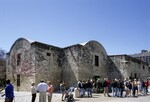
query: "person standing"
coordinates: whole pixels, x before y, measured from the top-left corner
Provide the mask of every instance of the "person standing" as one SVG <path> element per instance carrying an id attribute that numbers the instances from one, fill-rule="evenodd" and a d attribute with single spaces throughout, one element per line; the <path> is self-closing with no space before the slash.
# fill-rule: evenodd
<path id="1" fill-rule="evenodd" d="M 42 81 L 38 84 L 37 89 L 38 93 L 39 91 L 39 102 L 46 102 L 46 93 L 48 89 L 48 87 L 47 83 L 44 82 L 44 80 L 40 80 Z"/>
<path id="2" fill-rule="evenodd" d="M 117 85 L 116 80 L 118 79 L 114 79 L 111 84 L 112 93 L 113 97 L 117 96 Z"/>
<path id="3" fill-rule="evenodd" d="M 144 80 L 142 80 L 142 94 L 145 95 L 146 95 L 146 88 Z"/>
<path id="4" fill-rule="evenodd" d="M 79 92 L 81 99 L 83 97 L 84 93 L 84 91 L 82 81 L 79 80 L 77 86 L 79 88 Z"/>
<path id="5" fill-rule="evenodd" d="M 32 83 L 31 86 L 32 86 L 31 89 L 32 98 L 31 102 L 35 102 L 37 90 L 35 86 L 35 83 Z"/>
<path id="6" fill-rule="evenodd" d="M 47 91 L 48 95 L 47 93 L 48 97 L 48 102 L 51 102 L 52 98 L 52 94 L 54 90 L 53 86 L 51 82 L 52 81 L 49 81 L 47 82 L 49 86 Z"/>
<path id="7" fill-rule="evenodd" d="M 133 96 L 133 97 L 137 97 L 138 96 L 138 92 L 137 81 L 135 78 L 132 84 L 134 85 L 132 85 L 133 87 L 133 94 L 132 92 Z"/>
<path id="8" fill-rule="evenodd" d="M 138 94 L 141 94 L 142 96 L 142 84 L 141 79 L 138 79 L 137 84 L 138 90 Z"/>
<path id="9" fill-rule="evenodd" d="M 106 96 L 106 93 L 108 97 L 112 97 L 109 95 L 108 89 L 109 85 L 109 82 L 107 78 L 104 78 L 103 86 L 104 90 L 104 96 Z"/>
<path id="10" fill-rule="evenodd" d="M 62 98 L 61 98 L 63 102 L 64 100 L 64 98 L 66 90 L 66 86 L 65 81 L 61 81 L 63 82 L 60 82 L 60 90 L 62 94 Z"/>
<path id="11" fill-rule="evenodd" d="M 5 96 L 5 102 L 13 102 L 14 96 L 14 88 L 12 84 L 11 84 L 9 79 L 6 80 L 5 94 L 3 95 L 2 96 L 6 95 Z"/>
<path id="12" fill-rule="evenodd" d="M 119 79 L 118 86 L 119 92 L 118 90 L 119 94 L 119 97 L 123 97 L 124 85 L 124 83 L 122 79 Z"/>
<path id="13" fill-rule="evenodd" d="M 92 97 L 92 84 L 89 79 L 88 81 L 87 79 L 86 88 L 86 89 L 88 93 L 88 97 Z"/>

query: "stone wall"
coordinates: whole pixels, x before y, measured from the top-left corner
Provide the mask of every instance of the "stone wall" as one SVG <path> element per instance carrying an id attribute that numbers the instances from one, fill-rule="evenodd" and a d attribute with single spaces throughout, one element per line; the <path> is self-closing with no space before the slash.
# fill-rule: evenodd
<path id="1" fill-rule="evenodd" d="M 50 45 L 35 41 L 34 42 L 30 42 L 30 41 L 23 38 L 20 38 L 13 44 L 10 51 L 7 56 L 7 66 L 6 70 L 7 78 L 11 79 L 11 80 L 15 87 L 15 90 L 22 91 L 30 91 L 30 87 L 33 82 L 37 84 L 39 83 L 41 79 L 45 79 L 43 80 L 46 81 L 50 80 L 54 86 L 55 90 L 58 90 L 60 81 L 66 81 L 68 87 L 72 86 L 76 86 L 78 80 L 82 80 L 93 79 L 101 77 L 102 78 L 107 77 L 111 79 L 117 78 L 121 78 L 130 77 L 145 78 L 150 75 L 150 69 L 147 64 L 126 55 L 108 56 L 104 48 L 99 42 L 95 41 L 90 41 L 86 43 L 73 45 L 65 48 L 61 48 Z M 17 85 L 20 80 L 20 84 L 19 86 Z"/>
<path id="2" fill-rule="evenodd" d="M 30 49 L 31 47 L 29 42 L 25 39 L 21 39 L 23 38 L 19 39 L 15 42 L 10 51 L 8 55 L 7 56 L 8 61 L 7 62 L 7 78 L 11 79 L 11 80 L 15 87 L 15 91 L 16 90 L 20 91 L 19 90 L 27 91 L 31 90 L 28 88 L 30 87 L 32 82 L 34 82 L 35 78 L 35 70 L 33 66 L 34 66 L 32 57 L 32 53 Z M 17 86 L 17 83 L 20 83 L 20 85 L 18 84 Z"/>
<path id="3" fill-rule="evenodd" d="M 110 56 L 110 61 L 109 59 L 110 67 L 109 71 L 110 75 L 109 73 L 111 79 L 116 78 L 123 79 L 127 77 L 132 78 L 130 79 L 137 78 L 144 79 L 148 78 L 150 74 L 150 70 L 148 64 L 148 63 L 143 62 L 137 59 L 131 57 L 127 55 L 117 55 L 115 56 Z"/>
<path id="4" fill-rule="evenodd" d="M 72 46 L 74 47 L 69 47 L 64 49 L 65 59 L 64 57 L 63 66 L 63 80 L 64 80 L 66 81 L 68 86 L 72 86 L 76 85 L 79 75 L 78 68 L 79 70 L 79 57 L 78 59 L 79 53 L 79 46 Z"/>
<path id="5" fill-rule="evenodd" d="M 20 90 L 27 91 L 31 90 L 29 88 L 32 82 L 34 82 L 38 84 L 42 78 L 46 81 L 50 80 L 53 84 L 56 90 L 58 90 L 59 86 L 59 82 L 63 80 L 66 81 L 68 87 L 71 86 L 76 86 L 78 80 L 82 80 L 91 79 L 95 77 L 95 76 L 102 77 L 106 77 L 108 68 L 107 61 L 107 54 L 105 50 L 101 44 L 95 41 L 91 41 L 83 45 L 79 44 L 64 48 L 54 47 L 56 46 L 49 45 L 35 41 L 36 42 L 30 42 L 24 38 L 20 38 L 14 43 L 8 55 L 7 70 L 7 78 L 10 78 L 13 82 L 15 89 Z M 17 78 L 18 74 L 20 78 L 20 84 L 21 85 L 17 86 L 17 82 L 18 82 Z M 97 67 L 95 64 L 95 56 L 97 56 Z M 19 56 L 20 62 L 18 66 L 17 62 L 18 64 L 18 54 Z"/>
<path id="6" fill-rule="evenodd" d="M 78 44 L 73 46 L 68 47 L 64 49 L 65 57 L 65 59 L 63 65 L 63 79 L 68 81 L 68 84 L 71 86 L 77 85 L 76 84 L 78 80 L 83 80 L 92 79 L 96 76 L 101 77 L 106 77 L 107 75 L 108 66 L 107 63 L 107 54 L 102 45 L 99 43 L 95 41 L 91 41 L 83 45 Z M 95 56 L 98 56 L 99 62 L 98 60 L 99 65 L 97 66 L 95 66 Z"/>
<path id="7" fill-rule="evenodd" d="M 41 79 L 45 79 L 43 80 L 46 81 L 50 80 L 53 84 L 56 90 L 56 88 L 58 88 L 60 80 L 62 80 L 62 64 L 63 58 L 62 60 L 63 54 L 63 50 L 59 48 L 53 46 L 47 45 L 37 42 L 33 43 L 32 44 L 32 49 L 34 53 L 35 57 L 35 71 L 36 69 L 35 82 L 38 84 L 39 83 Z"/>
<path id="8" fill-rule="evenodd" d="M 87 54 L 91 60 L 90 63 L 91 61 L 90 65 L 92 65 L 93 73 L 92 72 L 93 76 L 92 74 L 93 78 L 95 76 L 103 77 L 101 78 L 107 77 L 108 67 L 107 61 L 108 62 L 107 56 L 108 56 L 104 48 L 99 42 L 95 41 L 91 41 L 87 43 L 86 42 L 85 48 L 88 49 L 89 52 Z M 96 62 L 95 57 L 96 56 L 98 56 L 99 61 L 98 62 L 98 66 L 95 65 L 95 60 Z M 90 69 L 89 71 L 91 71 Z"/>

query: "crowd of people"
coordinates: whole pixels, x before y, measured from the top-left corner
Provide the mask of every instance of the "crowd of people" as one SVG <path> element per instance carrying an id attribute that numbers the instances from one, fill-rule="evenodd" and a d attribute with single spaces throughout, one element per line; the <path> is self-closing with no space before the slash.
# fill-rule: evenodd
<path id="1" fill-rule="evenodd" d="M 49 102 L 51 102 L 54 89 L 53 85 L 52 85 L 51 81 L 47 81 L 47 82 L 48 83 L 44 82 L 44 80 L 41 80 L 41 81 L 37 86 L 36 88 L 35 83 L 32 83 L 31 91 L 32 95 L 32 98 L 31 102 L 35 102 L 36 97 L 36 93 L 39 93 L 39 102 L 46 102 L 46 96 L 48 101 Z"/>
<path id="2" fill-rule="evenodd" d="M 92 98 L 92 93 L 98 93 L 103 92 L 105 97 L 106 96 L 111 97 L 111 96 L 116 97 L 129 97 L 133 96 L 134 97 L 138 97 L 140 95 L 147 95 L 148 89 L 148 79 L 145 80 L 141 79 L 137 79 L 139 80 L 135 79 L 131 80 L 128 78 L 127 78 L 123 80 L 119 79 L 115 79 L 111 81 L 107 78 L 103 78 L 105 79 L 99 79 L 95 81 L 91 80 L 87 80 L 87 82 L 79 80 L 77 86 L 79 90 L 80 96 L 81 97 L 85 96 L 86 91 L 88 93 L 88 97 L 91 96 Z M 112 93 L 112 95 L 109 94 Z"/>
<path id="3" fill-rule="evenodd" d="M 37 92 L 38 94 L 39 92 L 39 102 L 47 102 L 46 100 L 46 96 L 48 101 L 49 102 L 51 102 L 52 98 L 52 96 L 54 89 L 52 83 L 50 81 L 44 82 L 44 80 L 41 80 L 39 84 L 36 86 L 35 83 L 32 83 L 31 86 L 31 93 L 32 95 L 31 102 L 35 102 Z M 5 96 L 5 102 L 13 102 L 14 98 L 14 88 L 9 79 L 6 80 L 5 94 L 2 95 L 2 97 Z"/>
<path id="4" fill-rule="evenodd" d="M 114 97 L 123 97 L 123 91 L 124 93 L 125 91 L 125 95 L 124 96 L 127 97 L 134 96 L 132 97 L 137 97 L 139 95 L 147 95 L 148 89 L 148 82 L 147 80 L 135 79 L 132 81 L 128 79 L 121 80 L 115 79 L 114 79 L 111 85 L 112 91 Z"/>
<path id="5" fill-rule="evenodd" d="M 104 94 L 104 96 L 113 97 L 129 97 L 133 96 L 134 97 L 138 97 L 138 95 L 147 95 L 148 89 L 149 81 L 147 78 L 146 80 L 140 79 L 136 80 L 138 79 L 129 80 L 131 79 L 127 78 L 123 80 L 119 79 L 115 79 L 111 81 L 107 78 L 103 78 L 105 79 L 89 80 L 79 80 L 77 84 L 77 88 L 79 91 L 79 95 L 81 98 L 85 96 L 90 97 L 92 97 L 92 93 L 98 93 L 103 92 Z M 53 85 L 52 85 L 51 81 L 44 82 L 44 80 L 41 80 L 39 84 L 36 87 L 35 83 L 32 83 L 31 86 L 31 93 L 32 95 L 31 102 L 35 102 L 37 92 L 38 94 L 39 92 L 39 102 L 46 102 L 46 100 L 48 100 L 48 102 L 51 102 L 54 89 Z M 5 94 L 3 96 L 5 95 L 5 102 L 13 102 L 14 96 L 14 88 L 12 84 L 11 84 L 9 79 L 6 80 Z M 61 81 L 60 84 L 60 91 L 62 94 L 61 100 L 64 101 L 65 95 L 67 90 L 67 86 L 65 82 L 66 81 Z M 112 93 L 111 95 L 109 94 Z M 47 96 L 47 99 L 46 98 Z"/>
<path id="6" fill-rule="evenodd" d="M 110 97 L 109 93 L 108 89 L 109 91 L 109 86 L 110 82 L 111 81 L 107 80 L 107 78 L 104 78 L 103 82 L 99 80 L 95 81 L 91 80 L 86 80 L 88 81 L 82 80 L 83 81 L 80 80 L 78 81 L 77 86 L 79 90 L 80 97 L 83 98 L 81 97 L 86 96 L 87 93 L 87 97 L 92 97 L 92 93 L 95 92 L 99 93 L 100 91 L 99 90 L 103 89 L 104 95 L 104 96 L 108 95 L 106 96 Z"/>

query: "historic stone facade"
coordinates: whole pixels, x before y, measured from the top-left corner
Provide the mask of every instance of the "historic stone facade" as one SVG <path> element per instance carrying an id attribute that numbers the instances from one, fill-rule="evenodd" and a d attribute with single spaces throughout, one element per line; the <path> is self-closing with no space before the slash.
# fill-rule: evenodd
<path id="1" fill-rule="evenodd" d="M 145 79 L 149 77 L 150 75 L 150 69 L 149 64 L 145 62 L 132 57 L 127 55 L 111 55 L 113 56 L 109 56 L 109 65 L 110 65 L 109 69 L 108 73 L 109 71 L 109 77 L 114 79 L 115 78 L 122 79 L 128 77 L 131 79 L 136 78 Z"/>
<path id="2" fill-rule="evenodd" d="M 73 45 L 65 48 L 61 48 L 54 46 L 35 41 L 31 41 L 23 38 L 18 38 L 12 46 L 7 56 L 7 70 L 6 72 L 7 78 L 11 79 L 13 84 L 14 84 L 16 90 L 18 90 L 29 91 L 32 82 L 39 83 L 42 78 L 46 81 L 51 80 L 56 90 L 59 88 L 59 82 L 63 80 L 65 80 L 67 84 L 68 88 L 70 86 L 75 86 L 78 80 L 95 79 L 100 77 L 102 78 L 107 77 L 110 79 L 119 78 L 117 79 L 122 79 L 126 77 L 135 78 L 147 78 L 150 74 L 150 68 L 147 63 L 144 62 L 134 58 L 127 55 L 122 55 L 108 56 L 104 48 L 99 42 L 95 41 L 90 41 L 86 43 Z"/>
<path id="3" fill-rule="evenodd" d="M 44 44 L 40 42 L 35 41 L 33 42 L 23 38 L 19 38 L 21 39 L 16 40 L 7 56 L 7 78 L 11 79 L 15 87 L 15 89 L 20 90 L 28 91 L 30 86 L 32 82 L 39 83 L 41 79 L 47 80 L 51 80 L 54 85 L 55 89 L 59 87 L 59 83 L 61 80 L 65 80 L 68 86 L 72 86 L 76 85 L 77 81 L 81 79 L 81 80 L 86 79 L 90 79 L 98 77 L 106 77 L 107 75 L 108 64 L 107 57 L 108 59 L 107 54 L 105 50 L 101 44 L 96 41 L 90 41 L 84 44 L 78 44 L 64 48 L 61 48 L 50 45 Z"/>

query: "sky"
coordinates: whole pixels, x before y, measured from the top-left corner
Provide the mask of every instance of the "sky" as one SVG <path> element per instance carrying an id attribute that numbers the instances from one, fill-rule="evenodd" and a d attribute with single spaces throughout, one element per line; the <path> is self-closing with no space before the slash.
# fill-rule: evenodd
<path id="1" fill-rule="evenodd" d="M 48 44 L 60 47 L 65 47 L 76 44 L 81 43 L 87 42 L 93 40 L 95 40 L 102 44 L 106 51 L 108 55 L 126 54 L 130 54 L 139 53 L 144 49 L 150 51 L 150 0 L 0 0 L 0 47 L 8 52 L 15 41 L 19 38 L 24 38 L 45 43 Z"/>

